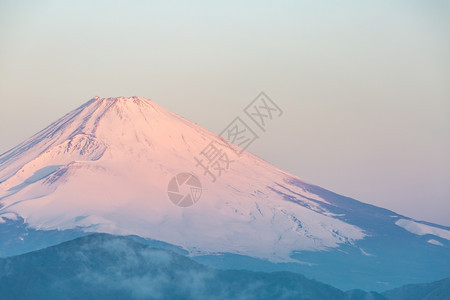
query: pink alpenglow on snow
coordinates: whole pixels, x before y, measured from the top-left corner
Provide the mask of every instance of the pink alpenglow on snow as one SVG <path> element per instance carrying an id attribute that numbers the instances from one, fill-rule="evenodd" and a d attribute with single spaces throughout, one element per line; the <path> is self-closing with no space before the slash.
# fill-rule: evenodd
<path id="1" fill-rule="evenodd" d="M 277 168 L 245 150 L 228 170 L 213 184 L 197 167 L 194 158 L 211 141 L 233 151 L 233 146 L 217 135 L 161 107 L 151 100 L 138 97 L 99 98 L 95 97 L 19 145 L 0 156 L 0 220 L 22 217 L 30 227 L 43 230 L 80 228 L 85 231 L 127 235 L 132 234 L 180 246 L 194 254 L 220 253 L 227 252 L 278 261 L 291 261 L 290 254 L 295 250 L 323 250 L 337 247 L 343 243 L 354 243 L 367 235 L 361 228 L 345 222 L 327 209 L 332 203 L 292 182 L 302 182 L 300 179 Z M 174 176 L 184 172 L 192 173 L 201 180 L 202 196 L 195 205 L 184 207 L 177 206 L 169 198 L 167 192 L 168 183 Z"/>

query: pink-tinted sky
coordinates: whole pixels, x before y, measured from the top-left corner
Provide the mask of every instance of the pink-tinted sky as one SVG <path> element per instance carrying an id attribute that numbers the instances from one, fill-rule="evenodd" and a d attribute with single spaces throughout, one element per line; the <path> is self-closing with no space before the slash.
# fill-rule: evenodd
<path id="1" fill-rule="evenodd" d="M 95 95 L 104 97 L 136 95 L 152 99 L 167 108 L 218 133 L 263 89 L 286 112 L 248 149 L 278 166 L 310 182 L 362 201 L 385 207 L 415 218 L 450 225 L 450 29 L 450 7 L 448 1 L 229 1 L 221 5 L 207 1 L 0 1 L 0 152 L 4 152 Z"/>

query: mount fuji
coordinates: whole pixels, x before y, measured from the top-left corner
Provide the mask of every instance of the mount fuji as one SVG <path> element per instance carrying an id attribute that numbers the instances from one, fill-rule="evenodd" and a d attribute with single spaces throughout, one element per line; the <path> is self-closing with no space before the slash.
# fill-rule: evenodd
<path id="1" fill-rule="evenodd" d="M 245 151 L 231 163 L 229 169 L 213 182 L 207 177 L 195 159 L 211 141 L 230 152 L 240 149 L 219 136 L 163 108 L 150 100 L 138 97 L 99 98 L 95 97 L 19 145 L 0 156 L 0 256 L 11 256 L 43 248 L 93 232 L 136 236 L 148 242 L 172 247 L 202 263 L 224 269 L 283 270 L 298 272 L 344 289 L 359 288 L 382 290 L 406 284 L 438 280 L 450 276 L 450 228 L 409 218 L 390 211 L 345 197 L 306 182 Z M 169 200 L 167 189 L 172 178 L 179 173 L 192 173 L 202 183 L 201 196 L 193 206 L 179 207 Z"/>

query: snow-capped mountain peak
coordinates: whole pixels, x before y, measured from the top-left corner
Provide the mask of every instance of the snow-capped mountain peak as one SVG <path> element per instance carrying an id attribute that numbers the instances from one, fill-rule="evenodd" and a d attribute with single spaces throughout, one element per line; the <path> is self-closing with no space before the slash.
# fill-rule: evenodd
<path id="1" fill-rule="evenodd" d="M 185 248 L 193 254 L 218 253 L 231 253 L 278 261 L 290 261 L 293 252 L 332 249 L 344 244 L 353 246 L 357 241 L 374 234 L 370 228 L 363 228 L 365 223 L 351 221 L 364 215 L 369 206 L 353 200 L 337 200 L 335 194 L 329 194 L 273 166 L 248 152 L 235 157 L 228 170 L 214 182 L 204 172 L 195 159 L 211 141 L 221 146 L 232 155 L 234 147 L 215 134 L 163 108 L 151 100 L 138 97 L 94 98 L 63 117 L 21 144 L 0 156 L 0 218 L 21 217 L 32 228 L 44 230 L 62 230 L 78 228 L 87 231 L 121 234 L 131 234 L 162 241 Z M 202 196 L 195 205 L 183 208 L 173 204 L 167 193 L 168 184 L 173 177 L 182 172 L 193 173 L 202 182 Z M 397 214 L 372 207 L 376 214 L 367 214 L 368 218 Z"/>

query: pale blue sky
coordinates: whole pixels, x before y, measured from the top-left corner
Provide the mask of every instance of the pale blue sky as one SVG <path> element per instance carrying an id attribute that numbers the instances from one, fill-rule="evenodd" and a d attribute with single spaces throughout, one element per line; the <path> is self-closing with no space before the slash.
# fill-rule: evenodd
<path id="1" fill-rule="evenodd" d="M 310 182 L 362 201 L 385 207 L 414 218 L 450 225 L 450 1 L 225 1 L 223 5 L 211 1 L 0 1 L 0 152 L 4 152 L 95 95 L 103 97 L 136 95 L 152 99 L 163 106 L 218 133 L 263 89 L 285 112 L 249 150 L 276 165 Z"/>

